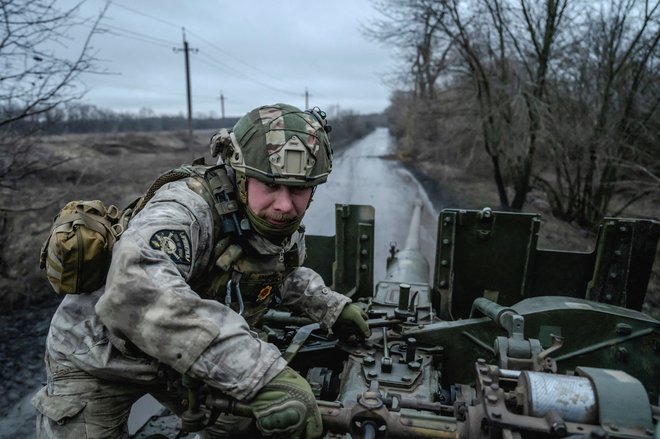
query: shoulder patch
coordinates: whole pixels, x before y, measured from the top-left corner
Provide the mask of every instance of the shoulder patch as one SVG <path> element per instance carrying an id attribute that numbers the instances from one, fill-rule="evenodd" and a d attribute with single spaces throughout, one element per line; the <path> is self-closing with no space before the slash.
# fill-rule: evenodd
<path id="1" fill-rule="evenodd" d="M 179 230 L 159 230 L 153 234 L 149 241 L 150 246 L 155 249 L 162 251 L 169 256 L 171 260 L 177 264 L 186 265 L 191 265 L 191 247 L 190 240 L 186 232 Z"/>

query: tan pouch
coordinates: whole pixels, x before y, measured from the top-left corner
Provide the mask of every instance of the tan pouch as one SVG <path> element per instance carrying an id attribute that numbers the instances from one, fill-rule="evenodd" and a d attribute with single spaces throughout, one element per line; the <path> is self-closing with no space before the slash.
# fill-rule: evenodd
<path id="1" fill-rule="evenodd" d="M 105 282 L 114 244 L 123 231 L 123 226 L 118 223 L 121 212 L 114 204 L 107 207 L 99 200 L 91 201 L 73 201 L 66 204 L 55 218 L 50 233 L 41 250 L 40 266 L 45 269 L 49 281 L 55 291 L 60 294 L 72 294 L 89 293 L 101 287 Z"/>

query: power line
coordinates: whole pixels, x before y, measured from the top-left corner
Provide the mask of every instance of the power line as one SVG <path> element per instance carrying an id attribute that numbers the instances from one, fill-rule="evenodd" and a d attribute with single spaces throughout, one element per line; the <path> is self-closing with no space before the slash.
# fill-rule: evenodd
<path id="1" fill-rule="evenodd" d="M 281 79 L 273 77 L 272 72 L 267 72 L 242 60 L 227 52 L 222 49 L 216 45 L 203 38 L 202 36 L 191 31 L 189 31 L 190 34 L 196 36 L 200 41 L 204 42 L 221 53 L 248 67 L 254 69 L 254 70 L 279 80 L 281 81 Z"/>
<path id="2" fill-rule="evenodd" d="M 111 2 L 111 4 L 123 9 L 127 10 L 143 17 L 152 19 L 167 25 L 175 27 L 180 30 L 181 26 L 172 22 L 154 16 L 121 4 L 116 2 Z"/>
<path id="3" fill-rule="evenodd" d="M 217 63 L 224 66 L 224 68 L 234 71 L 240 77 L 246 78 L 251 81 L 263 86 L 272 90 L 291 95 L 300 96 L 300 94 L 292 91 L 276 87 L 254 78 L 232 67 L 225 65 L 221 62 L 207 55 L 208 58 Z M 221 53 L 231 58 L 244 65 L 270 77 L 273 78 L 272 73 L 267 72 L 236 57 L 225 51 L 213 43 L 207 40 L 198 34 L 189 30 L 188 33 L 195 36 L 202 41 Z M 152 19 L 170 26 L 180 28 L 180 26 L 174 23 L 121 4 L 113 1 L 112 4 L 143 17 Z"/>
<path id="4" fill-rule="evenodd" d="M 249 75 L 244 72 L 213 57 L 206 53 L 202 53 L 197 60 L 215 69 L 220 69 L 241 79 L 245 79 L 268 89 L 291 96 L 301 96 L 300 92 L 295 92 L 274 86 L 268 83 Z M 114 36 L 128 39 L 167 48 L 172 47 L 173 42 L 111 24 L 105 24 L 105 27 L 109 28 L 108 33 Z M 201 41 L 225 56 L 229 57 L 241 64 L 265 75 L 270 78 L 273 78 L 272 73 L 267 72 L 240 59 L 225 51 L 213 43 L 194 32 L 188 31 L 189 34 L 193 35 Z M 178 24 L 144 12 L 122 4 L 112 1 L 111 4 L 139 16 L 153 20 L 172 27 L 181 28 Z M 217 97 L 194 95 L 195 97 L 202 97 L 205 99 L 217 99 Z M 181 94 L 173 93 L 163 93 L 166 94 L 182 96 Z M 240 103 L 240 101 L 230 100 L 235 103 Z M 184 48 L 178 50 L 185 50 L 185 43 Z M 226 97 L 223 99 L 230 101 Z M 191 107 L 188 112 L 191 113 Z M 193 95 L 189 94 L 189 98 Z"/>
<path id="5" fill-rule="evenodd" d="M 104 24 L 103 27 L 106 28 L 110 28 L 115 30 L 121 32 L 128 34 L 148 40 L 153 40 L 154 43 L 157 43 L 170 45 L 175 44 L 171 40 L 167 40 L 150 35 L 138 32 L 125 28 L 116 25 L 108 24 Z"/>
<path id="6" fill-rule="evenodd" d="M 272 73 L 266 72 L 261 69 L 246 62 L 225 51 L 213 43 L 207 40 L 200 35 L 192 31 L 188 30 L 188 33 L 196 37 L 210 46 L 223 54 L 228 56 L 240 63 L 264 74 L 271 75 L 272 77 Z M 116 2 L 112 2 L 112 4 L 141 16 L 155 20 L 168 25 L 180 28 L 180 26 L 167 20 L 162 19 Z"/>
<path id="7" fill-rule="evenodd" d="M 201 57 L 207 58 L 207 63 L 211 62 L 213 67 L 218 67 L 227 70 L 236 74 L 240 78 L 246 79 L 250 81 L 277 92 L 296 96 L 300 96 L 299 93 L 288 90 L 286 90 L 272 86 L 264 82 L 245 74 L 245 73 L 238 70 L 221 62 L 207 54 L 202 54 Z"/>
<path id="8" fill-rule="evenodd" d="M 117 31 L 109 31 L 108 34 L 111 35 L 118 37 L 123 38 L 129 39 L 135 41 L 139 41 L 145 43 L 152 44 L 160 47 L 169 48 L 173 45 L 172 44 L 168 44 L 168 45 L 154 41 L 149 40 L 141 37 L 135 36 L 126 35 L 122 34 Z"/>

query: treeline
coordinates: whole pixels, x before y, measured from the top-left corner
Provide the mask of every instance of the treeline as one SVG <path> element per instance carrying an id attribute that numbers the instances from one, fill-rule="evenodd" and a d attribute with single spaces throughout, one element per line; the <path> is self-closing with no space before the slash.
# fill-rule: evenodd
<path id="1" fill-rule="evenodd" d="M 383 113 L 378 113 L 361 115 L 349 110 L 341 112 L 337 117 L 329 117 L 329 123 L 332 127 L 329 137 L 334 149 L 337 150 L 342 148 L 353 141 L 361 138 L 368 134 L 377 127 L 383 127 L 387 126 L 387 121 Z"/>
<path id="2" fill-rule="evenodd" d="M 70 103 L 38 115 L 24 118 L 13 123 L 11 128 L 16 133 L 30 135 L 36 132 L 43 134 L 67 134 L 167 131 L 185 131 L 188 127 L 187 117 L 181 115 L 156 115 L 152 109 L 144 108 L 135 113 L 114 111 L 93 105 Z M 385 126 L 387 122 L 383 114 L 372 114 L 362 115 L 349 110 L 345 110 L 334 116 L 329 116 L 330 124 L 333 128 L 330 134 L 332 142 L 338 147 L 351 141 L 362 137 L 370 132 L 377 126 Z M 193 130 L 210 130 L 233 126 L 239 117 L 220 118 L 214 115 L 198 115 L 192 119 Z"/>
<path id="3" fill-rule="evenodd" d="M 32 117 L 26 117 L 12 124 L 12 128 L 15 132 L 23 134 L 31 134 L 37 132 L 44 134 L 72 134 L 126 132 L 172 131 L 187 130 L 188 126 L 187 117 L 182 114 L 174 115 L 157 115 L 152 109 L 144 108 L 137 112 L 121 112 L 88 104 L 68 103 Z M 211 129 L 232 126 L 238 120 L 237 116 L 223 119 L 209 115 L 200 115 L 192 119 L 193 129 Z"/>
<path id="4" fill-rule="evenodd" d="M 394 93 L 386 116 L 404 154 L 414 154 L 416 159 L 461 166 L 467 172 L 482 172 L 487 169 L 497 187 L 501 206 L 521 210 L 531 189 L 544 191 L 556 217 L 590 227 L 605 215 L 617 215 L 634 202 L 648 198 L 660 199 L 660 86 L 660 2 L 633 0 L 582 2 L 570 0 L 478 0 L 383 0 L 374 2 L 382 15 L 368 26 L 367 35 L 399 49 L 403 68 L 392 75 L 400 90 Z"/>

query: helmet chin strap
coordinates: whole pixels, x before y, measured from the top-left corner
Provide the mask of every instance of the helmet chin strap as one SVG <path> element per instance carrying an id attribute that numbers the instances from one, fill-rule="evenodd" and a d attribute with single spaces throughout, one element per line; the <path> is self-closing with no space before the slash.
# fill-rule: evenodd
<path id="1" fill-rule="evenodd" d="M 248 218 L 254 230 L 267 238 L 271 238 L 282 239 L 291 236 L 298 228 L 302 220 L 302 216 L 281 226 L 272 224 L 257 215 L 246 205 L 245 207 Z"/>

